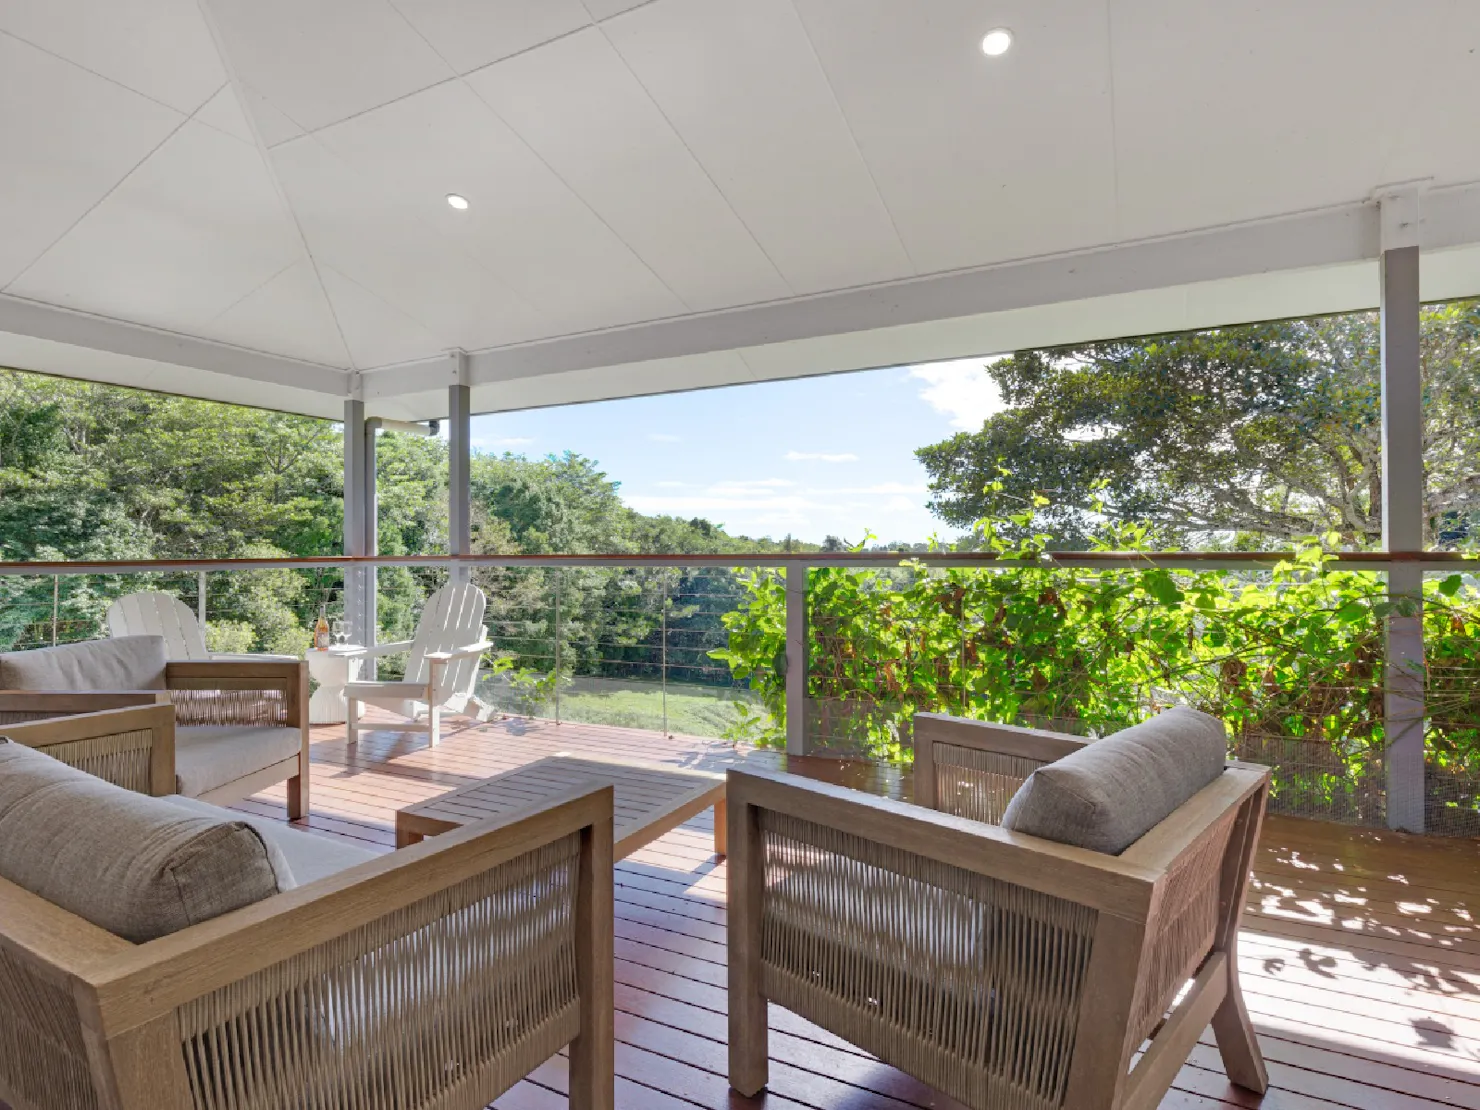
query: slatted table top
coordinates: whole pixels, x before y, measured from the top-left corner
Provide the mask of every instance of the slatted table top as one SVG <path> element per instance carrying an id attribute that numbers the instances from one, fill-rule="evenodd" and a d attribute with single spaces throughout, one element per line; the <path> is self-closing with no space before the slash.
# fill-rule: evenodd
<path id="1" fill-rule="evenodd" d="M 614 853 L 619 860 L 709 807 L 715 807 L 715 853 L 724 856 L 725 782 L 724 775 L 638 761 L 575 756 L 561 753 L 469 785 L 396 812 L 396 845 L 404 846 L 481 819 L 515 813 L 584 783 L 610 784 L 614 791 Z"/>

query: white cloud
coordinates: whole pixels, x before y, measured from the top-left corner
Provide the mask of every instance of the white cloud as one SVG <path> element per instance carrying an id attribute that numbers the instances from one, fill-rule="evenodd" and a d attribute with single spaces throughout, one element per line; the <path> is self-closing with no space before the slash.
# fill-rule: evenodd
<path id="1" fill-rule="evenodd" d="M 997 386 L 983 368 L 996 358 L 979 358 L 920 365 L 910 369 L 909 378 L 925 382 L 919 396 L 938 412 L 951 417 L 950 424 L 954 428 L 970 431 L 978 431 L 986 419 L 1004 408 Z"/>
<path id="2" fill-rule="evenodd" d="M 913 485 L 897 482 L 884 482 L 873 486 L 857 487 L 820 491 L 815 491 L 823 494 L 866 495 L 925 496 L 928 492 L 927 486 L 919 485 Z"/>
<path id="3" fill-rule="evenodd" d="M 674 489 L 681 489 L 694 488 L 693 483 L 669 480 L 665 480 L 654 483 L 657 488 Z"/>
<path id="4" fill-rule="evenodd" d="M 749 489 L 778 489 L 794 486 L 796 483 L 788 479 L 774 478 L 749 480 L 745 479 L 727 480 L 717 483 L 711 487 L 714 491 Z"/>
<path id="5" fill-rule="evenodd" d="M 649 441 L 663 443 L 674 443 L 681 442 L 681 438 L 677 435 L 666 433 L 650 433 L 646 436 Z"/>
<path id="6" fill-rule="evenodd" d="M 859 461 L 857 455 L 852 453 L 844 453 L 834 454 L 792 451 L 787 452 L 784 458 L 788 461 L 820 461 L 828 463 L 851 463 Z"/>

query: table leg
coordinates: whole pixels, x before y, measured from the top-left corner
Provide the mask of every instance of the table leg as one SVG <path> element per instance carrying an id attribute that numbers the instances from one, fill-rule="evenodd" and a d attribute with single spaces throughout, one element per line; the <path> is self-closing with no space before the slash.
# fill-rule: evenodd
<path id="1" fill-rule="evenodd" d="M 714 844 L 715 854 L 722 858 L 727 857 L 727 803 L 725 798 L 721 797 L 715 804 L 713 808 L 714 816 Z"/>
<path id="2" fill-rule="evenodd" d="M 421 842 L 424 838 L 423 834 L 409 830 L 397 822 L 395 832 L 396 848 L 403 848 Z"/>

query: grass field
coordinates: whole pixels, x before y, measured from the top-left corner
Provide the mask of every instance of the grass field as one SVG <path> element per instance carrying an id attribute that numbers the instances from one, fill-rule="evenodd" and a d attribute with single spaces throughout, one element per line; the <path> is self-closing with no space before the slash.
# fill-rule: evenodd
<path id="1" fill-rule="evenodd" d="M 665 692 L 660 684 L 578 676 L 561 689 L 558 710 L 554 698 L 534 699 L 495 683 L 487 683 L 480 690 L 481 697 L 509 713 L 589 723 L 655 730 L 665 730 Z M 722 739 L 737 718 L 736 701 L 742 701 L 754 712 L 763 712 L 758 699 L 745 689 L 669 684 L 666 691 L 666 732 Z"/>

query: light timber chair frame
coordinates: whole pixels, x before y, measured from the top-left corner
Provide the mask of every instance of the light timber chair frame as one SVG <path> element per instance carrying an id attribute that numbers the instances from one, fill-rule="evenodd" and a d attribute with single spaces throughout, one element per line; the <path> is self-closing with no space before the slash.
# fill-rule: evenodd
<path id="1" fill-rule="evenodd" d="M 1236 763 L 1117 857 L 1007 831 L 996 824 L 1006 800 L 1031 770 L 1079 748 L 1085 741 L 1053 733 L 921 715 L 915 719 L 917 806 L 783 774 L 731 769 L 728 782 L 730 1077 L 734 1089 L 753 1096 L 768 1082 L 767 1002 L 784 1006 L 978 1110 L 1154 1110 L 1210 1020 L 1230 1080 L 1257 1093 L 1267 1089 L 1267 1073 L 1241 996 L 1237 967 L 1238 926 L 1265 807 L 1269 770 Z"/>
<path id="2" fill-rule="evenodd" d="M 569 1045 L 570 1105 L 577 1110 L 610 1110 L 613 1104 L 613 884 L 611 787 L 579 787 L 520 814 L 479 822 L 146 944 L 131 945 L 7 881 L 0 880 L 0 996 L 18 1002 L 0 1010 L 0 1098 L 18 1110 L 263 1110 L 290 1105 L 351 1105 L 367 1110 L 472 1110 L 483 1107 L 564 1046 Z"/>
<path id="3" fill-rule="evenodd" d="M 308 718 L 308 675 L 306 662 L 259 659 L 166 663 L 164 690 L 124 691 L 0 691 L 0 731 L 17 725 L 134 706 L 164 705 L 174 708 L 168 725 L 158 723 L 151 727 L 158 733 L 168 728 L 171 764 L 169 788 L 162 793 L 175 793 L 173 773 L 174 728 L 178 725 L 262 726 L 297 730 L 298 752 L 201 795 L 203 801 L 227 805 L 286 779 L 289 820 L 306 817 L 310 806 L 310 732 Z M 121 751 L 131 743 L 137 753 L 140 738 L 118 738 L 112 748 L 101 749 L 89 758 L 102 759 L 115 749 Z M 18 731 L 12 737 L 22 743 L 22 736 L 48 735 L 44 728 L 38 732 Z M 78 762 L 78 766 L 97 774 L 93 767 Z M 55 728 L 80 727 L 56 723 Z M 131 785 L 142 792 L 156 792 Z"/>
<path id="4" fill-rule="evenodd" d="M 175 712 L 171 705 L 146 701 L 148 693 L 133 694 L 65 695 L 88 698 L 94 708 L 90 711 L 46 718 L 32 718 L 21 723 L 8 722 L 7 704 L 17 695 L 0 694 L 0 736 L 39 750 L 60 761 L 128 790 L 159 797 L 175 794 L 174 733 Z"/>

